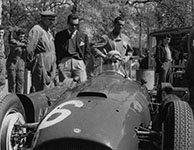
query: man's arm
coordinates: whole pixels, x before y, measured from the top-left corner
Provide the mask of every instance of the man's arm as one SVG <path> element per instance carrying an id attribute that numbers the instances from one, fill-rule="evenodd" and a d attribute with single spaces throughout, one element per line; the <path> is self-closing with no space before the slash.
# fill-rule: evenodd
<path id="1" fill-rule="evenodd" d="M 56 57 L 56 61 L 58 65 L 63 57 L 63 55 L 61 53 L 62 48 L 61 47 L 62 43 L 61 39 L 64 38 L 62 36 L 62 32 L 58 32 L 55 36 L 54 45 L 55 43 Z"/>
<path id="2" fill-rule="evenodd" d="M 162 48 L 159 46 L 157 46 L 156 51 L 155 60 L 158 65 L 158 66 L 162 66 L 163 64 L 162 60 L 161 59 L 161 54 Z"/>
<path id="3" fill-rule="evenodd" d="M 91 54 L 89 42 L 88 36 L 85 34 L 85 48 L 84 61 L 86 65 L 87 66 L 89 62 L 89 61 L 91 58 Z"/>
<path id="4" fill-rule="evenodd" d="M 9 42 L 13 47 L 14 45 L 20 47 L 24 47 L 27 45 L 23 42 L 19 42 L 21 41 L 15 39 L 13 35 L 14 33 L 13 29 L 12 31 L 10 31 L 9 36 L 8 40 L 9 38 Z"/>
<path id="5" fill-rule="evenodd" d="M 50 81 L 52 81 L 56 80 L 57 67 L 56 62 L 56 58 L 55 56 L 55 61 L 52 63 L 50 75 Z M 47 72 L 46 71 L 46 73 L 47 73 Z"/>
<path id="6" fill-rule="evenodd" d="M 107 53 L 106 49 L 104 47 L 106 46 L 107 42 L 104 37 L 101 37 L 101 39 L 93 45 L 92 49 L 92 53 L 93 53 L 95 57 L 100 57 L 105 58 Z"/>
<path id="7" fill-rule="evenodd" d="M 27 58 L 30 62 L 31 61 L 33 60 L 34 52 L 37 46 L 37 44 L 39 40 L 39 34 L 40 34 L 38 30 L 39 29 L 33 28 L 32 28 L 29 33 L 28 41 L 27 46 Z"/>

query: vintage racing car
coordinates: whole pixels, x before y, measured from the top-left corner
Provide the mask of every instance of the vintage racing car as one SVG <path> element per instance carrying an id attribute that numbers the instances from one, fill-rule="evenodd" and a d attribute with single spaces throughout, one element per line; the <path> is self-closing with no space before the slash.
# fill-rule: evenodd
<path id="1" fill-rule="evenodd" d="M 194 149 L 194 124 L 192 111 L 188 103 L 184 101 L 171 98 L 164 103 L 160 103 L 157 99 L 157 93 L 155 97 L 146 87 L 143 82 L 132 80 L 123 73 L 112 66 L 111 70 L 109 64 L 100 67 L 100 73 L 89 80 L 85 84 L 80 84 L 75 87 L 70 89 L 63 85 L 50 89 L 30 94 L 9 94 L 1 95 L 0 104 L 0 150 L 18 150 L 29 149 L 40 150 L 60 150 L 64 149 L 71 150 L 120 150 L 168 150 L 190 150 Z"/>

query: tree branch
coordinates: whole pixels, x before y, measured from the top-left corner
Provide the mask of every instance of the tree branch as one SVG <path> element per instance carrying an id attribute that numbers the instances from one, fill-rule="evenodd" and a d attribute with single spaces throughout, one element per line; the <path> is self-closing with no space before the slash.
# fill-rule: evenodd
<path id="1" fill-rule="evenodd" d="M 163 0 L 138 0 L 131 2 L 128 0 L 125 2 L 125 5 L 128 5 L 133 6 L 137 4 L 143 4 L 147 3 L 154 2 L 158 3 L 162 1 Z"/>

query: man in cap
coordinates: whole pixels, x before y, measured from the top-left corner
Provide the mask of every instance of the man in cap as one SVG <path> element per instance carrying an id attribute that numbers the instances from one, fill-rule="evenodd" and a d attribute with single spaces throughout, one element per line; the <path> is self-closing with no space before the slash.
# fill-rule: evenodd
<path id="1" fill-rule="evenodd" d="M 40 23 L 36 25 L 30 30 L 29 35 L 27 49 L 27 58 L 30 63 L 31 68 L 30 68 L 32 76 L 32 83 L 31 92 L 39 91 L 42 90 L 53 87 L 55 85 L 53 85 L 56 75 L 56 59 L 54 41 L 53 35 L 51 33 L 51 28 L 54 24 L 56 15 L 54 12 L 50 11 L 45 11 L 40 14 L 41 15 L 41 19 Z"/>

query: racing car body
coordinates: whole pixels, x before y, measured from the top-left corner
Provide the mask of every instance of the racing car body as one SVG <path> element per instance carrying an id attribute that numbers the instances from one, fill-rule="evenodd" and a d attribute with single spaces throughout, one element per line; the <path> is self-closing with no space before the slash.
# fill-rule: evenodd
<path id="1" fill-rule="evenodd" d="M 135 128 L 141 126 L 148 127 L 150 120 L 150 116 L 148 106 L 148 94 L 146 91 L 145 87 L 140 87 L 138 83 L 129 80 L 116 73 L 106 72 L 94 78 L 88 82 L 74 89 L 70 96 L 66 96 L 62 96 L 58 102 L 54 106 L 45 118 L 41 122 L 37 130 L 40 133 L 36 140 L 36 146 L 48 147 L 46 149 L 52 146 L 57 147 L 64 146 L 64 143 L 73 148 L 76 142 L 82 142 L 76 137 L 80 137 L 83 141 L 82 145 L 91 145 L 91 149 L 94 145 L 89 143 L 96 143 L 96 146 L 100 145 L 106 149 L 126 149 L 130 146 L 133 150 L 138 148 L 138 140 L 135 132 Z M 70 142 L 72 146 L 64 141 L 71 138 Z M 61 142 L 56 142 L 59 138 Z"/>
<path id="2" fill-rule="evenodd" d="M 85 83 L 79 85 L 72 89 L 68 89 L 65 85 L 56 87 L 52 89 L 47 90 L 27 95 L 22 95 L 8 94 L 1 99 L 0 108 L 0 117 L 1 125 L 0 130 L 1 150 L 26 149 L 45 150 L 51 150 L 55 149 L 60 150 L 64 149 L 73 150 L 87 150 L 91 149 L 98 150 L 122 150 L 157 149 L 151 145 L 152 141 L 159 141 L 159 145 L 158 149 L 165 149 L 165 144 L 174 149 L 193 149 L 193 118 L 192 111 L 186 102 L 178 101 L 174 101 L 172 97 L 162 108 L 162 114 L 158 113 L 164 117 L 163 122 L 159 119 L 153 119 L 150 109 L 150 104 L 152 108 L 152 101 L 149 93 L 145 85 L 129 78 L 117 71 L 107 69 Z M 152 125 L 155 122 L 163 125 L 158 128 L 154 129 Z M 172 142 L 168 134 L 173 137 Z M 153 140 L 154 136 L 157 140 Z"/>

